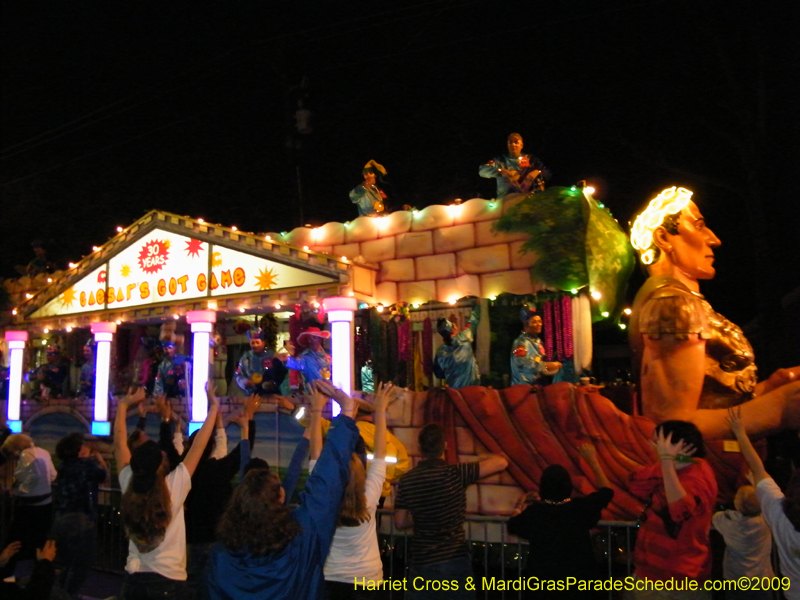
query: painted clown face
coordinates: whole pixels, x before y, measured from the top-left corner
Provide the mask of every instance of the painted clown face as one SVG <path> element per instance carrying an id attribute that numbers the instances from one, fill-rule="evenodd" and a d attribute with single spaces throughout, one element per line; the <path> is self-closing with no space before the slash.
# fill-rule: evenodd
<path id="1" fill-rule="evenodd" d="M 250 346 L 253 351 L 257 354 L 259 354 L 263 352 L 265 348 L 265 343 L 262 339 L 258 338 L 250 339 Z"/>

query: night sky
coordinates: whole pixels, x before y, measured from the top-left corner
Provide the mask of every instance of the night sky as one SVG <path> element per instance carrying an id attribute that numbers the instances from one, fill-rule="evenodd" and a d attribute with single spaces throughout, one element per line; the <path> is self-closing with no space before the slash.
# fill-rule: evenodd
<path id="1" fill-rule="evenodd" d="M 504 151 L 506 134 L 517 130 L 525 138 L 525 150 L 539 156 L 554 173 L 552 185 L 570 185 L 584 178 L 597 188 L 596 196 L 625 224 L 635 209 L 667 185 L 688 186 L 723 245 L 717 252 L 717 278 L 701 287 L 716 309 L 743 325 L 759 310 L 756 289 L 768 282 L 776 298 L 800 284 L 795 177 L 795 50 L 790 22 L 778 5 L 690 1 L 552 2 L 494 2 L 463 0 L 400 2 L 4 3 L 2 18 L 2 121 L 0 165 L 0 276 L 11 276 L 31 258 L 30 240 L 46 240 L 50 258 L 62 264 L 79 258 L 152 208 L 184 214 L 256 232 L 287 230 L 300 224 L 350 220 L 357 214 L 346 194 L 360 181 L 360 169 L 371 158 L 386 166 L 390 209 L 494 195 L 494 181 L 478 178 L 477 165 Z M 296 135 L 293 115 L 300 99 L 312 113 L 312 134 Z M 297 165 L 305 202 L 298 203 Z"/>

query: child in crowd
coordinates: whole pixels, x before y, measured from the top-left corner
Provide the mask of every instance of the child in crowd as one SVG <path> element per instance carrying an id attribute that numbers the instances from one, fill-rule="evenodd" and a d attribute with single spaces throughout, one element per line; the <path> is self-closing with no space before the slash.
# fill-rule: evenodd
<path id="1" fill-rule="evenodd" d="M 761 513 L 761 509 L 753 485 L 744 485 L 738 489 L 734 501 L 734 510 L 719 511 L 712 516 L 712 526 L 724 537 L 726 548 L 723 563 L 723 572 L 725 580 L 736 580 L 742 577 L 773 577 L 771 561 L 772 535 Z M 725 592 L 728 600 L 739 598 L 772 598 L 771 590 L 748 590 L 745 594 L 737 590 Z"/>

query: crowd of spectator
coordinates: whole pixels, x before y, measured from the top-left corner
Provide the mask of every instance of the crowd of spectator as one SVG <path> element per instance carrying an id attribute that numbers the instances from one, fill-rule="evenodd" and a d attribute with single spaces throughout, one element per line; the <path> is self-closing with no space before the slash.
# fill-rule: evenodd
<path id="1" fill-rule="evenodd" d="M 259 396 L 249 397 L 233 420 L 241 429 L 241 440 L 229 454 L 214 387 L 208 385 L 208 417 L 186 443 L 174 430 L 175 417 L 166 399 L 157 397 L 154 408 L 161 418 L 159 441 L 150 440 L 144 430 L 145 390 L 133 389 L 119 402 L 114 427 L 114 456 L 121 489 L 121 518 L 129 540 L 125 577 L 118 596 L 124 600 L 160 598 L 236 599 L 370 599 L 388 597 L 376 526 L 386 473 L 387 410 L 405 391 L 389 384 L 377 386 L 371 404 L 374 426 L 373 455 L 369 457 L 354 419 L 360 402 L 320 379 L 308 401 L 309 418 L 305 435 L 283 480 L 263 459 L 251 458 Z M 631 474 L 626 490 L 643 502 L 633 559 L 636 581 L 708 580 L 711 576 L 710 530 L 715 529 L 725 538 L 724 578 L 787 576 L 793 585 L 783 592 L 788 600 L 800 598 L 800 485 L 796 476 L 784 492 L 767 473 L 746 432 L 738 410 L 732 409 L 727 420 L 750 470 L 750 483 L 739 488 L 731 509 L 716 512 L 717 482 L 706 460 L 703 437 L 697 427 L 685 421 L 667 421 L 656 426 L 653 441 L 657 461 Z M 58 470 L 47 452 L 25 434 L 8 434 L 2 445 L 3 459 L 15 461 L 14 514 L 0 557 L 0 598 L 79 598 L 95 554 L 98 488 L 110 475 L 104 457 L 79 433 L 70 433 L 57 444 Z M 465 535 L 466 487 L 507 467 L 506 457 L 488 454 L 476 462 L 448 464 L 446 434 L 441 426 L 431 422 L 418 434 L 422 460 L 398 480 L 394 501 L 394 525 L 399 529 L 413 528 L 407 578 L 450 583 L 446 588 L 406 589 L 405 598 L 474 598 L 472 560 Z M 565 466 L 552 464 L 543 471 L 538 491 L 523 494 L 509 515 L 508 532 L 530 543 L 524 577 L 591 580 L 604 577 L 592 550 L 591 533 L 615 494 L 590 441 L 578 449 L 592 470 L 596 492 L 573 497 L 573 482 Z M 631 598 L 711 597 L 711 592 L 661 591 L 634 591 Z M 303 457 L 310 450 L 309 475 L 297 504 L 289 504 Z M 23 586 L 14 579 L 17 561 L 35 559 L 35 568 Z M 323 410 L 331 397 L 341 405 L 341 413 L 330 421 L 323 440 Z M 126 422 L 129 411 L 139 411 L 138 427 L 129 436 Z M 534 591 L 525 597 L 569 596 L 561 592 Z M 773 597 L 750 593 L 727 592 L 727 598 Z M 777 571 L 771 559 L 773 543 L 777 551 Z"/>

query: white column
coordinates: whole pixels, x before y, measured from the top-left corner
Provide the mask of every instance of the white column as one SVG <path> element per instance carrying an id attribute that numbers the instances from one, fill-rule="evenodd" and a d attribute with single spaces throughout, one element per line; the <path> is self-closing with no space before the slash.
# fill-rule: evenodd
<path id="1" fill-rule="evenodd" d="M 91 425 L 92 435 L 107 436 L 111 434 L 111 427 L 108 419 L 109 405 L 110 348 L 117 325 L 113 322 L 93 322 L 90 327 L 95 339 L 95 378 L 94 387 L 95 391 L 94 406 L 94 418 Z"/>
<path id="2" fill-rule="evenodd" d="M 7 423 L 13 433 L 21 433 L 22 429 L 21 414 L 21 390 L 23 357 L 25 345 L 28 339 L 28 331 L 6 331 L 4 336 L 9 350 L 9 389 L 7 409 Z"/>
<path id="3" fill-rule="evenodd" d="M 332 384 L 351 396 L 353 387 L 354 351 L 353 344 L 353 314 L 359 305 L 354 297 L 334 297 L 324 299 L 323 303 L 328 319 L 331 324 L 331 340 Z M 332 408 L 332 413 L 335 417 L 340 411 L 338 404 L 334 402 Z"/>
<path id="4" fill-rule="evenodd" d="M 210 338 L 216 318 L 216 312 L 212 310 L 187 311 L 187 323 L 191 324 L 191 330 L 193 334 L 193 355 L 191 393 L 191 420 L 189 424 L 189 434 L 200 428 L 205 420 L 208 410 L 208 401 L 206 387 L 209 375 Z"/>

